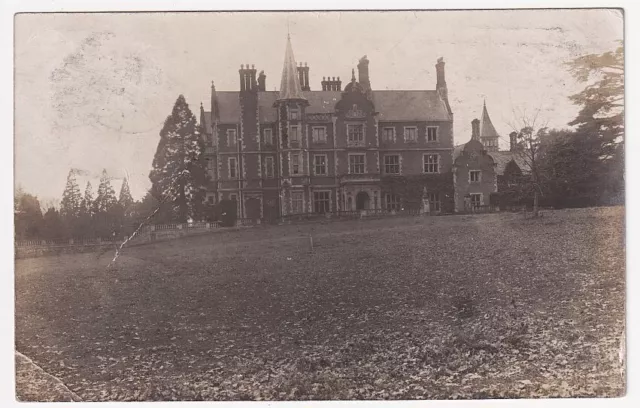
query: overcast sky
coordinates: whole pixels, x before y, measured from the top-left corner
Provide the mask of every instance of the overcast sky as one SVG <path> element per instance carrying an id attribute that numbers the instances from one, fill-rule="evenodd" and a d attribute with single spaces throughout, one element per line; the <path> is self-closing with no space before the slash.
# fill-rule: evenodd
<path id="1" fill-rule="evenodd" d="M 96 192 L 99 173 L 106 168 L 118 193 L 121 179 L 128 174 L 134 198 L 139 199 L 150 185 L 148 177 L 161 126 L 179 94 L 183 94 L 197 118 L 201 101 L 209 111 L 210 83 L 213 79 L 218 90 L 239 90 L 239 64 L 252 64 L 267 74 L 267 90 L 279 88 L 288 25 L 297 62 L 309 64 L 311 90 L 318 90 L 323 76 L 340 76 L 345 83 L 360 57 L 366 54 L 370 61 L 370 76 L 373 89 L 435 89 L 435 64 L 438 57 L 444 57 L 450 102 L 454 115 L 454 137 L 457 144 L 470 139 L 470 120 L 480 116 L 484 97 L 491 117 L 505 148 L 515 112 L 540 108 L 541 114 L 551 127 L 564 127 L 578 113 L 567 97 L 583 88 L 568 74 L 564 63 L 586 53 L 599 53 L 614 49 L 623 34 L 622 14 L 611 10 L 493 11 L 273 13 L 42 14 L 24 14 L 16 16 L 15 49 L 15 157 L 16 183 L 45 201 L 61 197 L 70 167 L 78 170 L 81 191 L 90 179 Z"/>

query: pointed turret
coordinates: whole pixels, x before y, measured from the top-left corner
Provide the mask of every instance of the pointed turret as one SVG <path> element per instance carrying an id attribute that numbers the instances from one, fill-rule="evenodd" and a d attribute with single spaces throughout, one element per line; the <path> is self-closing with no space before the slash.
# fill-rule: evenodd
<path id="1" fill-rule="evenodd" d="M 480 130 L 480 139 L 484 146 L 487 151 L 498 151 L 499 135 L 496 130 L 490 119 L 486 106 L 486 100 L 485 100 L 481 119 Z"/>
<path id="2" fill-rule="evenodd" d="M 278 100 L 285 100 L 289 99 L 306 100 L 302 92 L 300 81 L 289 35 L 288 34 L 282 75 L 280 91 Z"/>

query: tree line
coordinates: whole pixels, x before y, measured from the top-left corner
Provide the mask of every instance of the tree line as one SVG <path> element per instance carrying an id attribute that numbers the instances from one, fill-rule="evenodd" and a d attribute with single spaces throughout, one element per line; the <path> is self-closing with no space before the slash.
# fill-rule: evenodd
<path id="1" fill-rule="evenodd" d="M 54 240 L 74 238 L 99 238 L 119 237 L 133 229 L 141 203 L 136 203 L 131 194 L 128 179 L 124 178 L 117 198 L 106 170 L 103 170 L 95 199 L 91 182 L 87 183 L 83 194 L 76 180 L 76 171 L 71 169 L 68 174 L 59 209 L 51 206 L 43 213 L 38 198 L 20 189 L 15 193 L 14 200 L 16 239 L 39 239 Z"/>

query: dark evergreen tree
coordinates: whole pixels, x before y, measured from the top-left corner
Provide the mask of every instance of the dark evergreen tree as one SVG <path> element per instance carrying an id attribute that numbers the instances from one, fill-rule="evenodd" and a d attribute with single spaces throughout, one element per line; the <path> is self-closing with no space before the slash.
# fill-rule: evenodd
<path id="1" fill-rule="evenodd" d="M 610 148 L 618 142 L 617 138 L 624 136 L 624 51 L 621 44 L 615 51 L 601 54 L 590 54 L 582 56 L 569 63 L 570 71 L 576 79 L 582 82 L 591 82 L 583 91 L 570 97 L 574 103 L 581 106 L 578 116 L 569 125 L 577 125 L 579 133 L 597 135 L 604 146 Z"/>
<path id="2" fill-rule="evenodd" d="M 98 190 L 97 196 L 94 202 L 94 210 L 93 222 L 97 235 L 104 238 L 111 237 L 119 234 L 120 227 L 122 222 L 119 216 L 120 212 L 117 203 L 115 192 L 111 185 L 110 179 L 105 168 L 102 173 Z"/>
<path id="3" fill-rule="evenodd" d="M 82 200 L 82 204 L 79 219 L 74 229 L 74 235 L 83 238 L 89 238 L 95 236 L 94 219 L 93 215 L 94 205 L 94 200 L 91 182 L 87 182 L 85 189 L 84 196 Z"/>
<path id="4" fill-rule="evenodd" d="M 125 176 L 120 190 L 118 202 L 125 212 L 125 216 L 129 216 L 133 210 L 134 200 L 130 192 L 130 188 L 128 182 L 128 180 Z"/>
<path id="5" fill-rule="evenodd" d="M 80 214 L 82 203 L 82 198 L 79 187 L 76 181 L 74 170 L 72 168 L 69 172 L 66 185 L 62 197 L 60 212 L 60 216 L 67 222 L 72 223 Z"/>
<path id="6" fill-rule="evenodd" d="M 92 186 L 90 182 L 87 182 L 82 203 L 82 211 L 83 209 L 85 215 L 87 215 L 91 216 L 93 213 L 94 203 L 94 199 L 93 195 Z"/>
<path id="7" fill-rule="evenodd" d="M 624 196 L 624 51 L 622 43 L 616 50 L 599 54 L 590 54 L 580 57 L 569 63 L 570 70 L 576 79 L 582 82 L 588 83 L 584 90 L 570 97 L 575 104 L 581 106 L 578 116 L 568 125 L 576 126 L 576 134 L 581 140 L 576 138 L 573 142 L 587 149 L 592 157 L 596 155 L 600 163 L 594 166 L 592 171 L 597 172 L 597 178 L 591 178 L 598 181 L 601 198 L 606 202 L 612 196 Z"/>
<path id="8" fill-rule="evenodd" d="M 181 94 L 176 101 L 171 115 L 167 117 L 160 133 L 160 139 L 153 162 L 153 168 L 149 176 L 152 183 L 151 191 L 156 200 L 163 204 L 163 210 L 176 221 L 185 222 L 191 219 L 203 219 L 206 178 L 206 168 L 201 158 L 204 148 L 204 143 L 200 136 L 200 131 L 195 118 L 184 98 Z"/>
<path id="9" fill-rule="evenodd" d="M 108 212 L 117 202 L 114 189 L 112 188 L 109 177 L 107 173 L 106 169 L 104 169 L 101 176 L 97 196 L 94 202 L 94 212 L 98 214 L 103 214 Z"/>
<path id="10" fill-rule="evenodd" d="M 15 221 L 15 233 L 17 239 L 25 239 L 38 238 L 41 234 L 43 223 L 43 216 L 38 198 L 32 195 L 25 193 L 20 189 L 16 193 L 14 199 L 15 209 L 14 207 Z"/>

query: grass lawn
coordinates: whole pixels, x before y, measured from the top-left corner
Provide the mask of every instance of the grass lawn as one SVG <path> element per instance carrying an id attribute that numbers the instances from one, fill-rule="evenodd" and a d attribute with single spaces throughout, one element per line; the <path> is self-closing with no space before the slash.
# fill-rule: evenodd
<path id="1" fill-rule="evenodd" d="M 16 348 L 85 400 L 388 399 L 485 398 L 556 396 L 618 396 L 624 393 L 624 369 L 619 357 L 624 324 L 625 277 L 624 207 L 550 211 L 541 220 L 526 220 L 515 214 L 400 218 L 320 224 L 262 227 L 126 248 L 113 267 L 107 268 L 113 254 L 80 254 L 17 260 L 16 268 Z M 309 249 L 309 234 L 313 235 L 314 249 Z"/>

